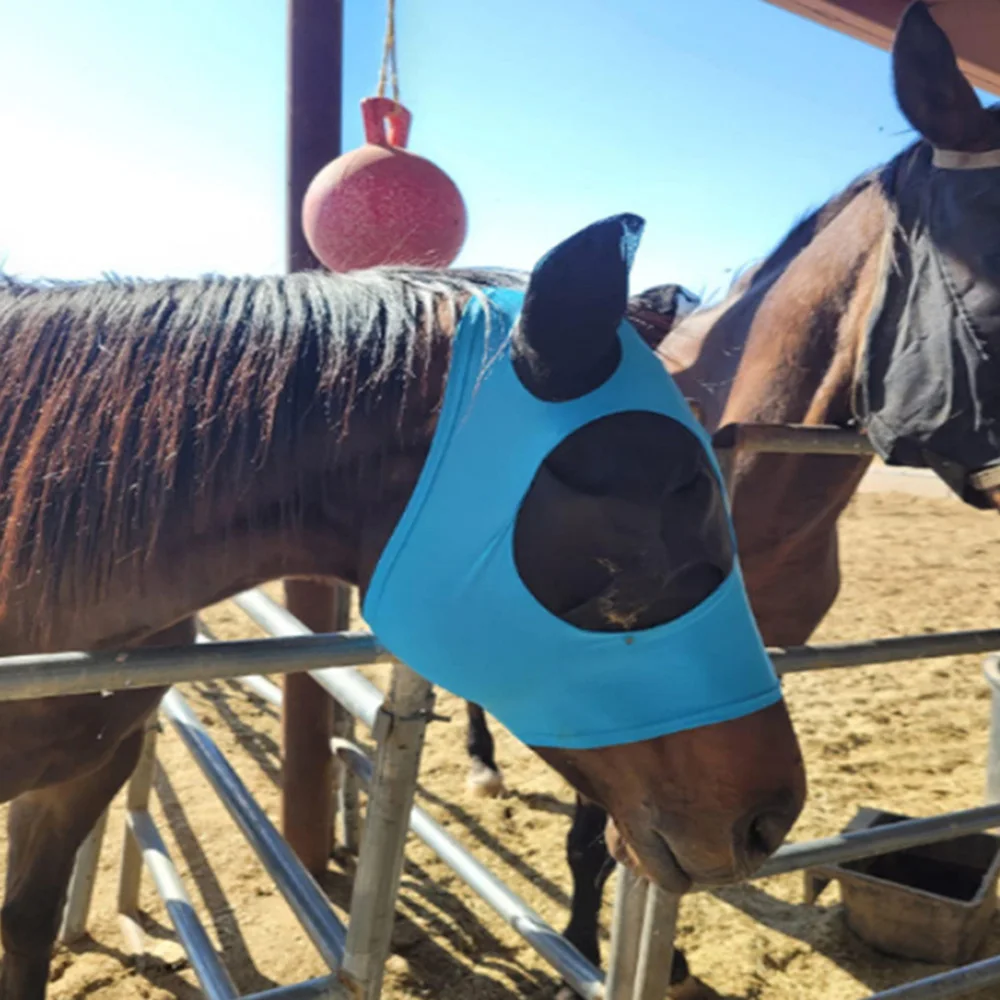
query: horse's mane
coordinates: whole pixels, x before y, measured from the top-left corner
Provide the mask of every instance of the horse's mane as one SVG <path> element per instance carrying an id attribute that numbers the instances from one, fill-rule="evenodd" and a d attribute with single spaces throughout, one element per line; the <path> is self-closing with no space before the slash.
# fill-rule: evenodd
<path id="1" fill-rule="evenodd" d="M 677 377 L 686 371 L 693 380 L 692 385 L 713 386 L 710 392 L 715 393 L 720 385 L 730 385 L 736 373 L 730 362 L 722 365 L 730 373 L 722 378 L 711 366 L 699 366 L 698 361 L 709 338 L 716 343 L 711 357 L 733 360 L 741 356 L 758 307 L 792 262 L 858 198 L 876 187 L 888 203 L 890 225 L 895 217 L 891 200 L 885 192 L 885 176 L 895 165 L 907 160 L 924 140 L 918 139 L 888 162 L 865 171 L 830 198 L 798 219 L 768 254 L 734 271 L 728 289 L 720 300 L 706 302 L 673 328 L 658 346 L 657 351 Z"/>
<path id="2" fill-rule="evenodd" d="M 785 236 L 765 258 L 749 263 L 734 273 L 726 299 L 731 300 L 754 288 L 761 280 L 774 274 L 775 270 L 784 268 L 857 197 L 874 185 L 879 185 L 881 192 L 891 207 L 895 207 L 896 192 L 886 184 L 886 178 L 893 176 L 900 167 L 913 161 L 915 154 L 928 150 L 929 144 L 919 136 L 885 163 L 865 171 L 844 188 L 818 207 L 808 212 L 796 222 Z M 1000 120 L 1000 100 L 985 109 Z M 930 157 L 926 156 L 926 166 L 930 167 Z"/>
<path id="3" fill-rule="evenodd" d="M 237 493 L 268 463 L 269 473 L 294 475 L 303 423 L 319 420 L 329 427 L 332 445 L 347 432 L 349 418 L 381 406 L 402 425 L 405 405 L 428 375 L 432 342 L 451 334 L 465 301 L 485 285 L 522 285 L 525 278 L 516 272 L 379 269 L 347 275 L 310 272 L 281 277 L 208 277 L 190 280 L 107 280 L 83 283 L 21 280 L 0 275 L 0 610 L 6 588 L 38 569 L 52 575 L 62 565 L 74 580 L 89 579 L 98 591 L 113 565 L 155 534 L 169 504 L 191 510 L 192 527 L 215 490 Z"/>
<path id="4" fill-rule="evenodd" d="M 726 299 L 736 298 L 755 288 L 763 280 L 773 275 L 776 270 L 782 270 L 826 228 L 830 225 L 853 200 L 877 182 L 882 167 L 866 172 L 853 180 L 850 184 L 818 207 L 809 211 L 797 221 L 770 253 L 762 259 L 749 262 L 735 272 Z"/>

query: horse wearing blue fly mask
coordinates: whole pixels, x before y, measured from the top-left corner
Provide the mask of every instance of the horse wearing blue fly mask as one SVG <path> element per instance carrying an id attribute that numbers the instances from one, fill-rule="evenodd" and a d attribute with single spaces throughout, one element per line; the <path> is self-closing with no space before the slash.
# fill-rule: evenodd
<path id="1" fill-rule="evenodd" d="M 449 375 L 433 443 L 415 490 L 375 570 L 362 607 L 365 618 L 388 650 L 433 682 L 486 708 L 523 742 L 535 747 L 594 748 L 624 744 L 739 718 L 780 701 L 780 686 L 757 630 L 736 561 L 722 584 L 700 605 L 666 624 L 634 632 L 593 632 L 574 627 L 542 606 L 523 582 L 515 560 L 514 538 L 519 510 L 543 461 L 574 431 L 611 414 L 644 411 L 673 419 L 695 438 L 719 474 L 708 438 L 660 361 L 626 320 L 618 326 L 620 359 L 611 376 L 596 389 L 562 403 L 539 399 L 521 383 L 512 353 L 513 333 L 525 303 L 523 291 L 490 289 L 466 305 L 455 334 Z"/>

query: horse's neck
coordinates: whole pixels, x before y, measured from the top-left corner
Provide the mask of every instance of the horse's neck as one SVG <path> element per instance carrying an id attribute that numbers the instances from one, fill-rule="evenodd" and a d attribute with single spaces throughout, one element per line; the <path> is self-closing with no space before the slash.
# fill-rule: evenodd
<path id="1" fill-rule="evenodd" d="M 751 324 L 739 321 L 738 315 L 746 304 L 742 296 L 731 296 L 717 306 L 699 311 L 674 328 L 659 346 L 658 351 L 685 397 L 698 405 L 701 418 L 709 430 L 714 432 L 720 425 L 746 346 Z"/>
<path id="2" fill-rule="evenodd" d="M 253 480 L 238 484 L 240 501 L 225 500 L 199 509 L 199 528 L 193 528 L 189 508 L 168 503 L 156 532 L 147 545 L 122 555 L 98 588 L 96 579 L 72 570 L 62 576 L 55 592 L 31 583 L 8 591 L 0 620 L 0 654 L 79 648 L 125 647 L 194 612 L 263 582 L 285 577 L 324 577 L 357 584 L 367 581 L 419 475 L 425 451 L 414 444 L 406 454 L 388 448 L 338 459 L 336 450 L 318 445 L 308 451 L 316 461 L 302 463 L 291 478 L 287 469 L 264 466 Z"/>
<path id="3" fill-rule="evenodd" d="M 709 429 L 733 422 L 820 423 L 841 421 L 849 417 L 850 384 L 866 318 L 878 287 L 880 261 L 878 252 L 889 221 L 887 206 L 876 188 L 868 187 L 853 197 L 802 249 L 783 260 L 780 252 L 737 282 L 728 297 L 718 305 L 697 312 L 676 326 L 663 341 L 658 350 L 685 395 L 699 403 Z"/>
<path id="4" fill-rule="evenodd" d="M 450 352 L 449 338 L 443 332 L 434 342 L 426 372 L 401 395 L 392 385 L 359 386 L 351 392 L 350 419 L 330 421 L 331 398 L 282 403 L 266 417 L 277 425 L 261 462 L 231 461 L 228 439 L 218 448 L 205 447 L 194 420 L 188 421 L 186 435 L 173 443 L 186 462 L 176 480 L 191 487 L 170 491 L 149 517 L 115 507 L 115 523 L 102 528 L 106 550 L 66 532 L 53 564 L 16 576 L 0 589 L 0 654 L 129 645 L 194 612 L 249 587 L 281 577 L 334 577 L 356 585 L 366 582 L 418 478 L 431 438 Z M 231 435 L 248 435 L 265 424 L 264 414 L 250 410 L 231 423 Z M 49 492 L 50 504 L 72 510 L 80 498 Z M 225 424 L 231 415 L 219 412 L 214 418 Z M 197 389 L 188 388 L 195 408 Z M 99 454 L 89 464 L 99 466 Z"/>
<path id="5" fill-rule="evenodd" d="M 72 568 L 62 574 L 54 591 L 41 579 L 7 590 L 0 618 L 0 656 L 33 651 L 127 646 L 194 612 L 268 580 L 302 576 L 329 577 L 358 582 L 362 504 L 357 491 L 371 484 L 352 480 L 349 472 L 302 468 L 299 480 L 265 480 L 266 467 L 260 479 L 243 485 L 241 503 L 203 507 L 198 515 L 204 529 L 193 530 L 187 509 L 166 505 L 157 531 L 147 545 L 122 555 L 101 582 Z M 325 494 L 328 502 L 311 505 L 303 491 L 315 486 L 317 499 Z"/>
<path id="6" fill-rule="evenodd" d="M 782 268 L 766 265 L 745 290 L 713 310 L 693 316 L 667 339 L 660 352 L 675 353 L 687 363 L 675 375 L 686 395 L 701 402 L 710 428 L 723 423 L 841 423 L 850 418 L 853 380 L 866 318 L 879 284 L 879 249 L 887 222 L 886 207 L 877 191 L 870 189 L 858 195 Z M 734 511 L 744 571 L 759 623 L 767 642 L 781 644 L 804 642 L 834 599 L 837 590 L 836 521 L 860 482 L 868 461 L 830 456 L 745 454 L 736 461 L 733 485 Z"/>

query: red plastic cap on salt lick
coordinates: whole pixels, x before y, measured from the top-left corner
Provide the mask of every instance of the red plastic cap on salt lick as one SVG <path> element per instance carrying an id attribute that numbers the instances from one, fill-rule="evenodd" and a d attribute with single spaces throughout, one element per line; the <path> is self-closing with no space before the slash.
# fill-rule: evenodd
<path id="1" fill-rule="evenodd" d="M 467 216 L 463 199 L 451 177 L 429 161 L 406 150 L 411 114 L 391 99 L 375 97 L 361 101 L 366 144 L 331 161 L 313 179 L 305 195 L 302 210 L 303 229 L 313 253 L 329 270 L 344 271 L 381 265 L 448 266 L 457 257 L 466 236 Z"/>

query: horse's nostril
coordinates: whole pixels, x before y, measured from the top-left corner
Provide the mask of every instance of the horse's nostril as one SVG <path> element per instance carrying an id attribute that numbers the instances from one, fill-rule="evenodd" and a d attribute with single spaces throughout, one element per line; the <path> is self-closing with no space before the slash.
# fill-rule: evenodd
<path id="1" fill-rule="evenodd" d="M 749 827 L 747 839 L 747 853 L 752 856 L 759 855 L 768 856 L 780 843 L 779 839 L 776 844 L 769 834 L 771 825 L 768 815 L 755 817 Z"/>
<path id="2" fill-rule="evenodd" d="M 736 856 L 748 871 L 754 870 L 779 848 L 797 816 L 796 811 L 771 807 L 766 809 L 752 811 L 734 826 L 734 843 Z"/>

